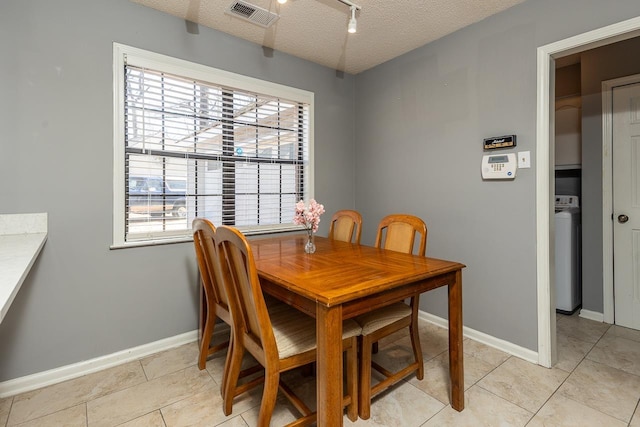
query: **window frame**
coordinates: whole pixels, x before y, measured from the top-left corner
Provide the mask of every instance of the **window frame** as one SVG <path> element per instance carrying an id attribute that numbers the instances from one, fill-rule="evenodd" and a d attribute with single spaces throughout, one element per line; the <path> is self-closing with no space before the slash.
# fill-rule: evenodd
<path id="1" fill-rule="evenodd" d="M 280 98 L 302 103 L 308 106 L 308 141 L 307 145 L 308 159 L 305 165 L 303 199 L 308 200 L 314 197 L 314 93 L 309 91 L 291 87 L 231 72 L 114 42 L 113 47 L 113 111 L 114 123 L 113 138 L 114 142 L 113 153 L 113 224 L 112 249 L 184 242 L 193 240 L 190 229 L 151 238 L 132 241 L 125 241 L 126 222 L 125 155 L 125 65 L 128 64 L 218 85 Z M 299 226 L 292 223 L 258 227 L 246 226 L 238 226 L 247 235 L 300 230 Z"/>

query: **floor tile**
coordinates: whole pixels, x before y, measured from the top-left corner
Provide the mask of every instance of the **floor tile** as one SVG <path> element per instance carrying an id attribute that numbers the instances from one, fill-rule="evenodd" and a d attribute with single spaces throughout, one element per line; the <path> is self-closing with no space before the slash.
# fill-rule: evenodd
<path id="1" fill-rule="evenodd" d="M 611 325 L 611 326 L 607 332 L 603 337 L 615 337 L 628 339 L 634 341 L 640 342 L 640 330 L 636 330 L 623 327 L 615 325 Z"/>
<path id="2" fill-rule="evenodd" d="M 175 372 L 197 364 L 199 350 L 196 342 L 187 344 L 169 350 L 154 354 L 140 360 L 148 381 L 167 374 Z"/>
<path id="3" fill-rule="evenodd" d="M 215 427 L 249 427 L 249 426 L 241 415 L 239 415 L 235 417 Z"/>
<path id="4" fill-rule="evenodd" d="M 475 385 L 465 392 L 465 409 L 461 412 L 454 410 L 451 406 L 447 406 L 436 415 L 423 424 L 424 427 L 445 427 L 449 426 L 462 427 L 492 427 L 499 426 L 504 427 L 511 426 L 516 427 L 525 426 L 527 422 L 533 414 L 522 408 L 483 389 Z M 401 424 L 388 424 L 391 425 L 403 425 Z"/>
<path id="5" fill-rule="evenodd" d="M 584 360 L 569 377 L 559 389 L 560 394 L 625 422 L 629 422 L 640 398 L 640 377 L 633 375 L 612 367 L 589 360 Z"/>
<path id="6" fill-rule="evenodd" d="M 206 365 L 206 369 L 217 384 L 221 385 L 226 359 L 227 351 L 220 351 L 211 356 L 207 361 Z M 242 369 L 258 365 L 258 362 L 246 351 L 243 360 L 242 365 Z"/>
<path id="7" fill-rule="evenodd" d="M 444 351 L 448 350 L 448 330 L 426 321 L 422 320 L 419 323 L 419 337 L 424 359 L 428 360 L 440 354 Z M 382 347 L 397 342 L 402 345 L 410 345 L 411 340 L 408 328 L 405 328 L 379 340 L 379 346 Z"/>
<path id="8" fill-rule="evenodd" d="M 465 355 L 471 355 L 488 363 L 494 367 L 498 366 L 509 359 L 510 355 L 500 350 L 494 348 L 487 345 L 471 339 L 465 339 L 463 343 L 463 351 Z"/>
<path id="9" fill-rule="evenodd" d="M 379 352 L 372 355 L 372 360 L 389 370 L 393 372 L 397 372 L 415 361 L 410 339 L 406 339 L 402 339 L 379 347 Z M 372 378 L 376 378 L 375 374 Z"/>
<path id="10" fill-rule="evenodd" d="M 210 388 L 215 388 L 215 384 L 211 377 L 206 370 L 200 371 L 194 366 L 178 372 L 162 376 L 156 379 L 108 395 L 91 401 L 87 403 L 88 423 L 89 427 L 100 426 L 111 426 L 132 420 L 146 414 L 174 403 Z"/>
<path id="11" fill-rule="evenodd" d="M 604 426 L 613 427 L 625 427 L 626 423 L 573 400 L 556 393 L 548 401 L 533 418 L 527 427 L 600 427 Z"/>
<path id="12" fill-rule="evenodd" d="M 426 324 L 421 324 L 419 331 L 420 342 L 424 359 L 427 360 L 440 355 L 443 351 L 448 351 L 449 345 L 448 329 L 447 329 L 425 322 Z"/>
<path id="13" fill-rule="evenodd" d="M 86 427 L 86 405 L 85 403 L 69 408 L 35 419 L 29 421 L 20 425 L 20 427 L 40 427 L 53 426 L 76 427 Z"/>
<path id="14" fill-rule="evenodd" d="M 146 381 L 144 373 L 138 360 L 108 369 L 16 396 L 10 413 L 9 424 L 16 424 L 57 412 L 114 392 L 122 389 L 140 384 Z"/>
<path id="15" fill-rule="evenodd" d="M 558 361 L 555 367 L 571 373 L 585 357 L 590 350 L 594 347 L 594 344 L 589 342 L 583 341 L 573 337 L 559 334 L 557 337 L 557 343 Z"/>
<path id="16" fill-rule="evenodd" d="M 155 411 L 148 414 L 142 416 L 133 420 L 120 425 L 119 427 L 166 427 L 166 425 L 160 412 L 161 411 Z"/>
<path id="17" fill-rule="evenodd" d="M 407 382 L 401 382 L 392 388 L 376 396 L 372 401 L 370 418 L 367 420 L 358 419 L 354 424 L 345 417 L 345 425 L 353 425 L 358 426 L 362 425 L 373 426 L 404 426 L 408 427 L 421 425 L 445 407 L 441 402 L 423 392 Z"/>
<path id="18" fill-rule="evenodd" d="M 629 427 L 640 427 L 640 403 L 636 408 L 635 414 L 634 415 L 629 425 Z"/>
<path id="19" fill-rule="evenodd" d="M 300 415 L 299 413 L 288 400 L 279 394 L 272 416 L 270 424 L 272 426 L 283 426 L 296 420 Z M 241 413 L 243 420 L 250 426 L 257 426 L 258 424 L 259 412 L 260 406 L 255 406 Z M 234 408 L 234 415 L 236 412 Z"/>
<path id="20" fill-rule="evenodd" d="M 611 325 L 604 323 L 598 322 L 588 319 L 582 318 L 576 315 L 564 316 L 559 319 L 556 324 L 557 334 L 575 338 L 592 343 L 596 343 L 607 331 Z"/>
<path id="21" fill-rule="evenodd" d="M 515 357 L 513 356 L 477 383 L 479 386 L 532 412 L 536 412 L 555 391 L 569 374 L 562 370 L 555 368 L 548 369 L 531 363 Z"/>
<path id="22" fill-rule="evenodd" d="M 221 394 L 218 388 L 209 389 L 167 406 L 161 409 L 162 414 L 168 426 L 215 426 L 236 417 L 249 409 L 260 406 L 262 391 L 262 384 L 254 389 L 235 398 L 233 403 L 232 412 L 229 416 L 225 416 L 223 412 L 223 402 Z"/>
<path id="23" fill-rule="evenodd" d="M 8 419 L 13 400 L 13 396 L 8 398 L 0 399 L 0 426 L 5 426 L 6 423 Z"/>
<path id="24" fill-rule="evenodd" d="M 425 370 L 424 379 L 420 381 L 413 377 L 408 382 L 446 405 L 450 404 L 451 388 L 451 384 L 449 370 L 449 353 L 446 352 L 426 362 L 424 365 Z M 469 388 L 495 368 L 488 363 L 471 355 L 464 355 L 464 376 L 465 390 Z"/>
<path id="25" fill-rule="evenodd" d="M 585 358 L 602 363 L 625 371 L 635 375 L 640 376 L 640 342 L 627 339 L 609 336 L 601 339 Z"/>
<path id="26" fill-rule="evenodd" d="M 295 394 L 312 410 L 315 410 L 317 405 L 316 392 L 317 384 L 315 372 L 311 373 L 307 373 L 303 368 L 298 368 L 293 370 L 286 372 L 281 375 L 281 380 L 292 389 Z"/>
<path id="27" fill-rule="evenodd" d="M 405 328 L 395 332 L 392 334 L 382 338 L 379 342 L 379 346 L 381 347 L 402 339 L 408 339 L 409 335 L 408 328 Z"/>

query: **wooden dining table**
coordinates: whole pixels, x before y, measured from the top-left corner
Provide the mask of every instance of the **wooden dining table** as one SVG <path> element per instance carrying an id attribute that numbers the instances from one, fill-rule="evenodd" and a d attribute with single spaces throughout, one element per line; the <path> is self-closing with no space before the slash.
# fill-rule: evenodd
<path id="1" fill-rule="evenodd" d="M 263 291 L 316 318 L 317 350 L 317 426 L 341 426 L 343 421 L 342 392 L 342 321 L 364 313 L 424 292 L 444 286 L 448 286 L 449 359 L 451 388 L 451 406 L 461 412 L 464 407 L 462 292 L 461 270 L 466 266 L 461 263 L 413 255 L 362 245 L 352 244 L 315 236 L 316 252 L 312 254 L 304 253 L 307 235 L 284 235 L 284 236 L 252 239 L 250 243 L 260 278 Z"/>

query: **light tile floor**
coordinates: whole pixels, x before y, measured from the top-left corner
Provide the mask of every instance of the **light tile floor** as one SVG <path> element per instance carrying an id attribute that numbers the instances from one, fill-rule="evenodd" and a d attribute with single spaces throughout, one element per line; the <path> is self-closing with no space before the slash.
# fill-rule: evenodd
<path id="1" fill-rule="evenodd" d="M 447 331 L 430 324 L 421 322 L 421 335 L 425 364 L 425 379 L 421 381 L 411 378 L 377 397 L 373 402 L 371 419 L 352 423 L 345 417 L 344 425 L 391 426 L 616 426 L 640 427 L 640 332 L 571 316 L 557 316 L 559 360 L 554 368 L 548 370 L 469 339 L 464 341 L 466 409 L 460 414 L 449 406 Z M 196 366 L 197 348 L 195 342 L 183 346 L 76 379 L 12 397 L 0 400 L 0 426 L 112 426 L 143 427 L 204 426 L 243 427 L 256 425 L 261 393 L 260 387 L 235 399 L 232 416 L 222 414 L 219 386 L 225 355 L 218 355 L 209 360 L 205 371 L 199 371 Z M 408 337 L 397 335 L 381 342 L 378 360 L 391 367 L 410 355 Z M 284 380 L 314 408 L 315 404 L 315 378 L 296 371 L 287 374 Z M 294 420 L 297 412 L 280 396 L 272 422 L 272 426 L 280 426 Z"/>

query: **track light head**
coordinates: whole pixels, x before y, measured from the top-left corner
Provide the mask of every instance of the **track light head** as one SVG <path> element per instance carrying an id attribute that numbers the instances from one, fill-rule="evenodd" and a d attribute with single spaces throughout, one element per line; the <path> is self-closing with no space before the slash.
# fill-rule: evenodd
<path id="1" fill-rule="evenodd" d="M 355 15 L 356 11 L 356 7 L 352 5 L 350 8 L 351 10 L 351 17 L 348 24 L 348 32 L 351 33 L 356 33 L 357 29 L 357 23 Z"/>
<path id="2" fill-rule="evenodd" d="M 278 3 L 280 4 L 284 4 L 288 1 L 286 0 L 278 0 Z"/>

